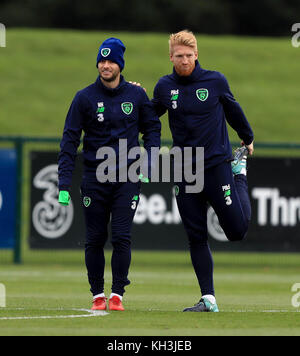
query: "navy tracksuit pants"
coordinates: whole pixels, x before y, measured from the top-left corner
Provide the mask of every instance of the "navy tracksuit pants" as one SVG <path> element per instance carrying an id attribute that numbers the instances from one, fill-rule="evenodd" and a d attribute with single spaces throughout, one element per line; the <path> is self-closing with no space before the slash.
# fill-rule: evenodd
<path id="1" fill-rule="evenodd" d="M 83 206 L 86 224 L 86 234 L 85 257 L 86 264 L 91 291 L 94 296 L 104 292 L 104 272 L 105 266 L 104 247 L 108 237 L 108 225 L 111 221 L 112 243 L 113 250 L 111 262 L 112 274 L 112 292 L 123 296 L 125 291 L 124 287 L 129 284 L 128 275 L 131 258 L 131 229 L 133 220 L 138 203 L 141 185 L 141 182 L 135 183 L 128 182 L 126 183 L 84 183 L 81 188 Z"/>
<path id="2" fill-rule="evenodd" d="M 200 194 L 186 193 L 185 190 L 186 183 L 178 183 L 179 190 L 176 198 L 179 211 L 186 231 L 188 236 L 192 263 L 199 283 L 202 295 L 209 294 L 214 295 L 213 270 L 213 261 L 210 249 L 208 243 L 207 220 L 207 213 L 208 203 L 213 207 L 226 236 L 231 241 L 238 241 L 243 239 L 247 232 L 251 215 L 251 207 L 248 192 L 248 187 L 246 175 L 239 175 L 233 176 L 230 162 L 224 162 L 224 163 L 206 170 L 204 174 L 204 189 Z"/>

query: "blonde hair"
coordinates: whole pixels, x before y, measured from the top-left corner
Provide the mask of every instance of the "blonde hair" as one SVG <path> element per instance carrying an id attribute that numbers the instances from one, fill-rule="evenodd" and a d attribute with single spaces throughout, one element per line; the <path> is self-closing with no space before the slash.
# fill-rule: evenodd
<path id="1" fill-rule="evenodd" d="M 196 53 L 198 51 L 197 46 L 197 40 L 193 33 L 192 32 L 187 30 L 184 30 L 177 33 L 173 34 L 170 35 L 169 42 L 169 50 L 171 55 L 174 46 L 179 45 L 184 45 L 193 48 Z"/>

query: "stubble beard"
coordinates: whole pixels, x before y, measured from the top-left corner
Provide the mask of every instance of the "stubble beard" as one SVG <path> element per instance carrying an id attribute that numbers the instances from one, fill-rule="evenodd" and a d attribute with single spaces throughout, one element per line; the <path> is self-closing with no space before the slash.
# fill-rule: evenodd
<path id="1" fill-rule="evenodd" d="M 101 73 L 100 72 L 100 76 L 103 81 L 108 83 L 112 82 L 116 80 L 118 76 L 118 73 L 112 73 L 112 76 L 108 78 L 103 77 Z"/>
<path id="2" fill-rule="evenodd" d="M 185 69 L 179 68 L 175 68 L 175 69 L 179 76 L 183 76 L 185 77 L 190 76 L 193 72 L 195 68 L 195 66 L 189 66 L 189 67 Z"/>

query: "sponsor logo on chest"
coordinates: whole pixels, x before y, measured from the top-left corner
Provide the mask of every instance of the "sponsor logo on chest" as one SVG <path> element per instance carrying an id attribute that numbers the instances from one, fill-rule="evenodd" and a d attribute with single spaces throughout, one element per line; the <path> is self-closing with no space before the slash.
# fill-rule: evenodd
<path id="1" fill-rule="evenodd" d="M 98 102 L 97 105 L 98 107 L 96 112 L 97 116 L 97 120 L 100 122 L 103 122 L 104 121 L 104 117 L 105 107 L 103 102 Z"/>
<path id="2" fill-rule="evenodd" d="M 98 102 L 97 105 L 96 115 L 97 119 L 99 122 L 103 122 L 105 119 L 104 115 L 105 111 L 105 109 L 104 102 Z M 131 102 L 124 102 L 122 103 L 121 104 L 121 108 L 122 112 L 129 116 L 133 111 L 134 107 L 133 103 Z"/>
<path id="3" fill-rule="evenodd" d="M 179 94 L 179 90 L 177 89 L 175 90 L 171 90 L 171 97 L 172 107 L 174 110 L 177 109 L 178 105 Z"/>
<path id="4" fill-rule="evenodd" d="M 196 95 L 197 99 L 201 101 L 201 102 L 205 102 L 208 98 L 209 97 L 209 93 L 208 89 L 204 88 L 201 88 L 196 90 Z M 179 93 L 179 89 L 174 89 L 170 92 L 172 107 L 172 109 L 176 110 L 178 107 Z"/>

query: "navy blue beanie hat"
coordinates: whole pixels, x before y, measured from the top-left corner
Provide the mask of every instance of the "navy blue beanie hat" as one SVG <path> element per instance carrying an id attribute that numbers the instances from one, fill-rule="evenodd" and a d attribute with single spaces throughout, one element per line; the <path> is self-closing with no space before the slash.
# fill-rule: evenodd
<path id="1" fill-rule="evenodd" d="M 122 41 L 116 38 L 109 38 L 103 42 L 99 49 L 97 60 L 96 67 L 98 67 L 98 63 L 103 60 L 109 60 L 118 64 L 120 68 L 121 72 L 123 69 L 125 64 L 124 57 L 124 53 L 126 49 L 125 45 L 122 42 Z"/>

